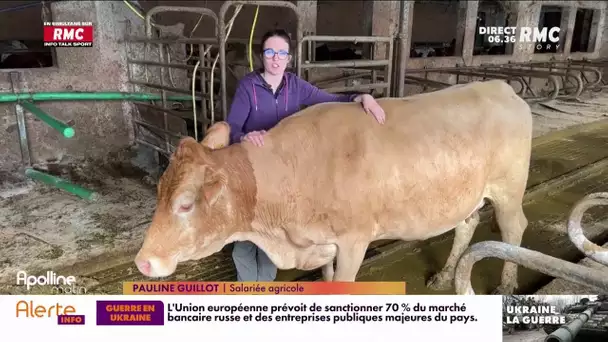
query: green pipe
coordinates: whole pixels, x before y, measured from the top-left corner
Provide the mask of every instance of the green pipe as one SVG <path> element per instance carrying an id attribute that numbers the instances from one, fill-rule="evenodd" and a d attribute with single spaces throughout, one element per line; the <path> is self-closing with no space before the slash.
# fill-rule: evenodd
<path id="1" fill-rule="evenodd" d="M 157 94 L 137 93 L 109 92 L 37 92 L 35 93 L 0 93 L 0 103 L 8 103 L 24 101 L 60 101 L 65 100 L 88 101 L 100 101 L 137 100 L 142 101 L 157 100 L 161 100 L 162 96 Z M 167 96 L 166 99 L 170 101 L 191 101 L 193 96 L 185 95 L 178 95 L 176 96 Z"/>
<path id="2" fill-rule="evenodd" d="M 36 116 L 51 127 L 60 132 L 66 138 L 71 138 L 74 136 L 75 132 L 73 128 L 51 116 L 47 114 L 33 104 L 29 102 L 23 102 L 18 104 L 20 105 L 30 112 Z"/>
<path id="3" fill-rule="evenodd" d="M 32 168 L 26 168 L 25 175 L 29 177 L 40 181 L 46 184 L 54 186 L 63 190 L 67 191 L 80 197 L 87 200 L 95 201 L 99 199 L 99 195 L 95 192 L 85 189 L 77 185 L 70 183 L 63 179 L 35 170 Z"/>

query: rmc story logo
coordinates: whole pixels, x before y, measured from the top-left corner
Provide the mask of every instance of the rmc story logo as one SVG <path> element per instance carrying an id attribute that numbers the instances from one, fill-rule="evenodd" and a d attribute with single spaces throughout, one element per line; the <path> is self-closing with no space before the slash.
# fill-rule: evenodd
<path id="1" fill-rule="evenodd" d="M 52 286 L 51 290 L 52 294 L 62 294 L 60 295 L 74 294 L 79 295 L 87 293 L 86 287 L 76 286 L 76 278 L 73 276 L 67 276 L 59 275 L 52 271 L 47 271 L 46 274 L 37 276 L 29 275 L 24 271 L 19 271 L 17 274 L 17 285 L 26 286 L 26 288 L 29 292 L 33 286 Z"/>
<path id="2" fill-rule="evenodd" d="M 478 28 L 478 34 L 485 36 L 488 43 L 492 44 L 523 43 L 530 43 L 535 44 L 535 50 L 550 50 L 554 48 L 556 52 L 560 45 L 560 27 L 544 27 L 541 29 L 537 27 L 523 27 L 519 28 L 519 35 L 517 32 L 519 27 L 507 26 L 509 27 L 495 26 L 484 26 Z"/>

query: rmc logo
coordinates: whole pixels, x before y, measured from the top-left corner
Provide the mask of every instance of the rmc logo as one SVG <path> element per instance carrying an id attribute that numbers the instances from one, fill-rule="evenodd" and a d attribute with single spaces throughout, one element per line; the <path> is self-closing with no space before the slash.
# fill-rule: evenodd
<path id="1" fill-rule="evenodd" d="M 86 288 L 75 284 L 76 280 L 74 276 L 67 276 L 58 275 L 52 271 L 47 271 L 45 275 L 41 275 L 37 276 L 29 275 L 24 271 L 19 271 L 17 274 L 17 285 L 25 285 L 28 292 L 32 286 L 52 286 L 52 294 L 58 294 L 62 295 L 69 294 L 74 294 L 79 295 L 88 293 L 87 292 Z"/>
<path id="2" fill-rule="evenodd" d="M 83 35 L 85 30 L 82 28 L 74 29 L 76 28 L 66 28 L 56 27 L 53 31 L 53 39 L 58 41 L 69 40 L 84 40 L 84 36 Z"/>
<path id="3" fill-rule="evenodd" d="M 560 27 L 553 27 L 549 29 L 546 26 L 539 30 L 539 28 L 523 27 L 520 33 L 520 42 L 530 43 L 531 42 L 535 44 L 535 50 L 542 50 L 544 49 L 549 50 L 554 46 L 556 51 L 559 47 L 560 33 Z"/>

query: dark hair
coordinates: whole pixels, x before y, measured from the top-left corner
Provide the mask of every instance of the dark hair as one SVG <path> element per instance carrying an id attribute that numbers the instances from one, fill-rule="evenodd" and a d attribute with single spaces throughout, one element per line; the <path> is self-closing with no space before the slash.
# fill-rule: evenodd
<path id="1" fill-rule="evenodd" d="M 286 30 L 282 29 L 275 29 L 265 33 L 261 40 L 260 51 L 260 53 L 263 53 L 264 47 L 265 42 L 270 38 L 275 36 L 278 37 L 282 38 L 286 41 L 288 45 L 289 50 L 290 54 L 292 50 L 292 45 L 291 38 L 289 34 Z"/>

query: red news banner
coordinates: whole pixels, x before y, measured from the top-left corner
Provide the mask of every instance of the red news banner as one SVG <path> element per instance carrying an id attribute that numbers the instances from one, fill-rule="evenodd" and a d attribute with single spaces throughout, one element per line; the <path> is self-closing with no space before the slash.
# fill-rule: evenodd
<path id="1" fill-rule="evenodd" d="M 55 47 L 93 47 L 93 26 L 91 22 L 44 22 L 44 46 Z"/>

